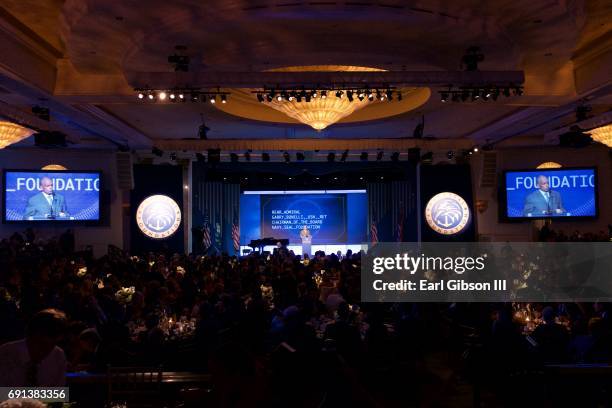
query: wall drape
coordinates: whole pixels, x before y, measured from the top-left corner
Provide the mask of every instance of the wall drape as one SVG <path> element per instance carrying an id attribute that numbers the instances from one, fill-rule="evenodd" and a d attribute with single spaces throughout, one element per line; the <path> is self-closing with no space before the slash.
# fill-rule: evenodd
<path id="1" fill-rule="evenodd" d="M 370 183 L 367 185 L 368 199 L 368 236 L 370 236 L 370 228 L 373 222 L 377 222 L 378 238 L 380 242 L 394 242 L 398 241 L 398 226 L 401 225 L 403 232 L 402 237 L 402 241 L 407 242 L 416 241 L 417 237 L 416 184 L 411 181 L 395 181 L 388 183 Z"/>
<path id="2" fill-rule="evenodd" d="M 202 228 L 207 219 L 215 247 L 219 250 L 234 254 L 231 232 L 234 220 L 239 223 L 240 217 L 240 185 L 217 182 L 209 182 L 203 181 L 197 182 L 194 180 L 192 195 L 192 204 L 193 220 L 192 224 L 194 228 Z M 196 253 L 202 250 L 201 242 L 194 242 L 193 248 Z"/>

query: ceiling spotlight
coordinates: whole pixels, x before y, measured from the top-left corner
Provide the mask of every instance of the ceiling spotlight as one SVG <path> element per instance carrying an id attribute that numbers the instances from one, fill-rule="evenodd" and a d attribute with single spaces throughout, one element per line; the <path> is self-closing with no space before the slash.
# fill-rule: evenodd
<path id="1" fill-rule="evenodd" d="M 391 89 L 387 89 L 386 94 L 388 100 L 391 101 L 393 98 L 392 94 L 392 90 Z"/>
<path id="2" fill-rule="evenodd" d="M 305 159 L 305 155 L 301 152 L 297 152 L 296 155 L 296 160 L 299 161 L 304 161 Z"/>
<path id="3" fill-rule="evenodd" d="M 323 90 L 321 92 L 321 97 L 322 99 L 326 99 L 327 97 L 327 91 Z"/>
<path id="4" fill-rule="evenodd" d="M 484 93 L 483 98 L 483 99 L 487 100 L 487 99 L 492 97 L 493 93 L 490 89 L 486 89 L 482 92 Z"/>
<path id="5" fill-rule="evenodd" d="M 347 97 L 350 102 L 353 102 L 353 92 L 349 90 L 348 92 L 347 90 Z"/>
<path id="6" fill-rule="evenodd" d="M 230 161 L 233 163 L 235 163 L 239 161 L 239 156 L 235 153 L 230 153 Z"/>
<path id="7" fill-rule="evenodd" d="M 314 90 L 312 92 L 312 97 L 315 98 L 318 96 L 317 92 L 318 91 Z"/>
<path id="8" fill-rule="evenodd" d="M 523 94 L 523 88 L 519 86 L 518 86 L 514 88 L 514 95 L 518 96 L 522 96 Z"/>
<path id="9" fill-rule="evenodd" d="M 290 94 L 288 97 L 288 101 L 290 101 L 290 102 L 294 100 L 294 98 L 293 94 Z"/>
<path id="10" fill-rule="evenodd" d="M 208 139 L 207 138 L 207 132 L 211 129 L 207 127 L 203 121 L 202 123 L 199 127 L 198 132 L 199 139 L 204 140 Z"/>
<path id="11" fill-rule="evenodd" d="M 184 100 L 184 95 L 183 93 L 179 93 L 178 96 L 179 99 Z"/>
<path id="12" fill-rule="evenodd" d="M 420 159 L 422 164 L 432 164 L 433 162 L 433 152 L 428 152 L 424 154 L 423 154 Z"/>
<path id="13" fill-rule="evenodd" d="M 361 92 L 358 97 L 359 100 L 362 101 L 364 100 L 365 96 L 366 95 L 362 92 Z"/>
<path id="14" fill-rule="evenodd" d="M 215 104 L 216 102 L 216 95 L 210 95 L 209 100 L 211 104 Z"/>
<path id="15" fill-rule="evenodd" d="M 148 96 L 149 100 L 153 100 L 155 98 L 153 94 L 154 93 L 149 93 Z"/>
<path id="16" fill-rule="evenodd" d="M 446 155 L 446 157 L 450 160 L 452 160 L 454 158 L 455 152 L 451 150 L 449 150 Z"/>
<path id="17" fill-rule="evenodd" d="M 470 95 L 470 91 L 467 89 L 463 89 L 461 93 L 461 99 L 464 103 L 468 99 Z"/>
<path id="18" fill-rule="evenodd" d="M 480 92 L 476 87 L 472 92 L 472 98 L 471 96 L 472 101 L 475 101 L 479 99 L 480 97 Z"/>
<path id="19" fill-rule="evenodd" d="M 503 89 L 503 95 L 506 97 L 510 97 L 510 88 L 507 87 Z"/>
<path id="20" fill-rule="evenodd" d="M 289 163 L 291 159 L 290 156 L 290 155 L 286 150 L 283 154 L 284 161 L 287 163 Z"/>
<path id="21" fill-rule="evenodd" d="M 196 93 L 191 93 L 191 100 L 192 102 L 196 102 L 199 101 L 199 95 Z"/>
<path id="22" fill-rule="evenodd" d="M 268 102 L 272 102 L 273 100 L 273 96 L 270 92 L 268 95 L 267 93 L 267 100 Z"/>
<path id="23" fill-rule="evenodd" d="M 370 92 L 368 96 L 368 100 L 370 101 L 373 101 L 374 99 L 374 94 Z"/>
<path id="24" fill-rule="evenodd" d="M 152 154 L 158 157 L 162 157 L 164 153 L 162 150 L 154 146 L 152 149 Z"/>
<path id="25" fill-rule="evenodd" d="M 474 153 L 476 153 L 480 150 L 479 149 L 478 147 L 474 147 L 473 150 Z"/>
<path id="26" fill-rule="evenodd" d="M 296 100 L 297 102 L 301 102 L 302 101 L 302 97 L 300 93 L 296 93 Z"/>
<path id="27" fill-rule="evenodd" d="M 244 154 L 244 158 L 247 162 L 251 160 L 251 158 L 250 151 L 246 151 Z"/>
<path id="28" fill-rule="evenodd" d="M 496 102 L 500 94 L 500 92 L 498 88 L 495 88 L 492 92 L 491 98 Z"/>
<path id="29" fill-rule="evenodd" d="M 138 98 L 140 99 L 144 99 L 145 95 L 141 92 L 138 93 Z"/>
<path id="30" fill-rule="evenodd" d="M 398 92 L 397 97 L 398 101 L 401 101 L 403 97 L 402 98 L 402 93 L 400 92 Z"/>
<path id="31" fill-rule="evenodd" d="M 327 156 L 327 160 L 328 162 L 332 162 L 335 161 L 335 152 L 329 152 Z"/>
<path id="32" fill-rule="evenodd" d="M 338 90 L 336 93 L 336 97 L 338 98 L 342 98 L 343 96 L 343 92 L 342 90 Z"/>
<path id="33" fill-rule="evenodd" d="M 265 152 L 263 152 L 262 155 L 262 161 L 267 162 L 271 161 L 270 160 L 270 156 L 269 153 Z"/>
<path id="34" fill-rule="evenodd" d="M 175 100 L 176 96 L 174 93 L 171 93 L 169 96 L 169 97 L 171 100 Z"/>
<path id="35" fill-rule="evenodd" d="M 440 92 L 440 101 L 444 103 L 448 101 L 449 97 L 449 93 L 447 92 Z"/>
<path id="36" fill-rule="evenodd" d="M 309 93 L 307 93 L 305 97 L 305 101 L 308 102 L 312 101 L 311 100 L 311 94 Z"/>
<path id="37" fill-rule="evenodd" d="M 381 161 L 383 157 L 384 153 L 384 151 L 380 150 L 382 151 L 378 151 L 376 159 L 377 161 Z"/>
<path id="38" fill-rule="evenodd" d="M 452 101 L 454 102 L 458 102 L 460 99 L 460 94 L 457 92 L 453 92 L 452 95 Z"/>
<path id="39" fill-rule="evenodd" d="M 162 91 L 161 91 L 158 96 L 160 100 L 165 100 L 167 96 L 166 92 Z"/>
<path id="40" fill-rule="evenodd" d="M 349 151 L 347 148 L 342 154 L 340 160 L 341 162 L 345 162 L 347 159 Z"/>
<path id="41" fill-rule="evenodd" d="M 398 152 L 393 152 L 391 156 L 391 160 L 394 162 L 398 162 L 399 160 L 400 153 Z"/>
<path id="42" fill-rule="evenodd" d="M 360 160 L 363 161 L 367 161 L 368 159 L 368 152 L 362 152 L 360 155 Z"/>
<path id="43" fill-rule="evenodd" d="M 222 96 L 221 94 L 221 102 L 224 104 L 228 103 L 227 102 L 227 97 L 224 93 Z"/>
<path id="44" fill-rule="evenodd" d="M 265 102 L 264 101 L 264 97 L 262 96 L 263 95 L 258 93 L 257 96 L 257 100 L 261 103 Z"/>

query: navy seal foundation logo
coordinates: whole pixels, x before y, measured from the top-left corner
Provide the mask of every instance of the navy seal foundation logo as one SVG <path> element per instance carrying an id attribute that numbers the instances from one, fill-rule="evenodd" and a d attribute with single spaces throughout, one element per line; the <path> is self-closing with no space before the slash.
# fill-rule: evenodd
<path id="1" fill-rule="evenodd" d="M 181 221 L 181 212 L 177 203 L 170 197 L 163 195 L 153 195 L 142 201 L 137 210 L 136 217 L 137 224 L 140 230 L 147 236 L 156 239 L 161 239 L 169 237 L 176 232 L 180 225 Z"/>
<path id="2" fill-rule="evenodd" d="M 425 211 L 425 215 L 427 223 L 434 231 L 444 235 L 452 235 L 460 232 L 466 227 L 470 219 L 470 211 L 468 206 L 463 198 L 456 194 L 448 192 L 438 194 L 431 198 L 427 204 Z"/>

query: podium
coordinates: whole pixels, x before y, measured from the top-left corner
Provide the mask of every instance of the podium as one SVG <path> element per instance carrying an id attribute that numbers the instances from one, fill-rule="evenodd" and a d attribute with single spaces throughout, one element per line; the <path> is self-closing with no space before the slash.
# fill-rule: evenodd
<path id="1" fill-rule="evenodd" d="M 305 254 L 311 255 L 311 248 L 312 240 L 312 236 L 309 235 L 309 236 L 302 237 L 302 255 Z"/>

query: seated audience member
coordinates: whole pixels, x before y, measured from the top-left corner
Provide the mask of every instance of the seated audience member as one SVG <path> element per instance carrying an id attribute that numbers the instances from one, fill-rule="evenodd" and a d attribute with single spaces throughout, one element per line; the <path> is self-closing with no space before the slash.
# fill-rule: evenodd
<path id="1" fill-rule="evenodd" d="M 563 326 L 555 322 L 556 312 L 550 305 L 543 309 L 542 313 L 543 323 L 536 328 L 532 336 L 538 344 L 538 350 L 544 362 L 561 362 L 566 360 L 567 356 L 569 337 L 567 329 Z"/>
<path id="2" fill-rule="evenodd" d="M 56 346 L 63 335 L 66 322 L 66 317 L 63 312 L 53 309 L 47 309 L 36 313 L 27 326 L 26 338 L 0 346 L 0 385 L 8 387 L 41 386 L 48 387 L 61 386 L 65 385 L 66 358 L 63 350 Z"/>

